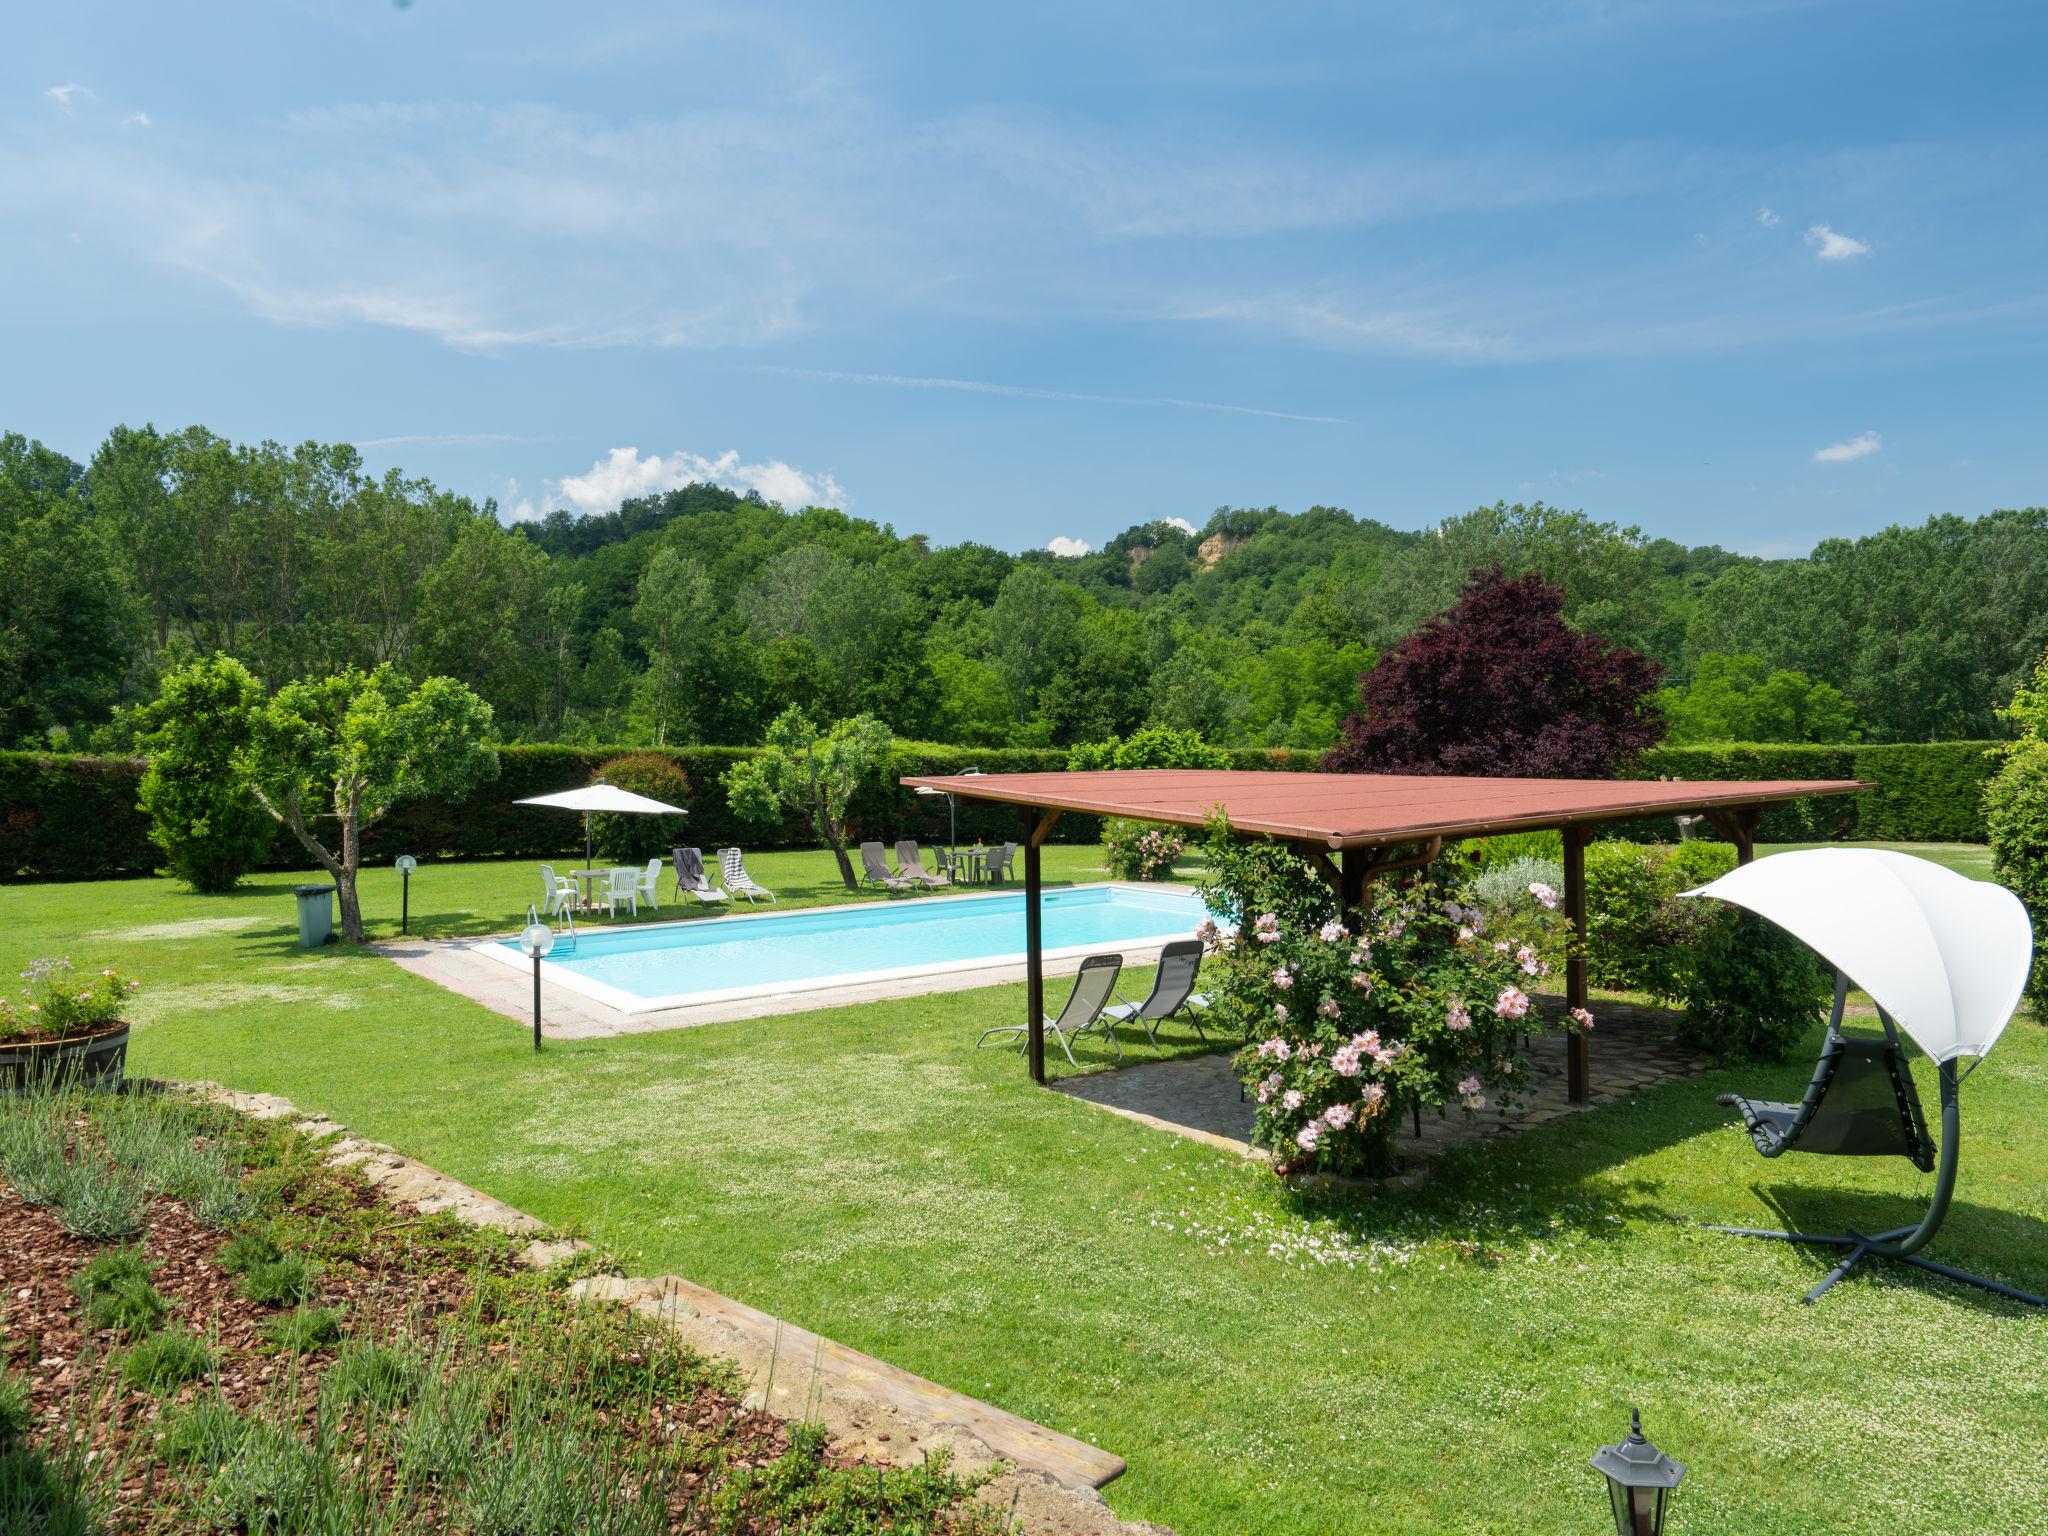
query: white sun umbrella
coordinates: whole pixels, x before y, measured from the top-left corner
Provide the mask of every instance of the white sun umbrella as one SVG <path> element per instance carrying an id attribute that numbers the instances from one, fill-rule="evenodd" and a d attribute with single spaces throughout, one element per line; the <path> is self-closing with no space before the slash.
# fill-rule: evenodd
<path id="1" fill-rule="evenodd" d="M 601 780 L 591 785 L 548 795 L 520 799 L 514 803 L 583 812 L 586 837 L 586 867 L 593 859 L 591 817 L 595 813 L 654 814 L 687 815 L 687 810 L 612 785 Z"/>
<path id="2" fill-rule="evenodd" d="M 2002 886 L 1970 879 L 1928 860 L 1886 850 L 1841 848 L 1784 853 L 1750 863 L 1686 895 L 1713 897 L 1750 910 L 1792 933 L 1862 987 L 1936 1063 L 1986 1055 L 2018 1005 L 2031 963 L 2032 937 L 2028 914 L 2019 899 Z"/>

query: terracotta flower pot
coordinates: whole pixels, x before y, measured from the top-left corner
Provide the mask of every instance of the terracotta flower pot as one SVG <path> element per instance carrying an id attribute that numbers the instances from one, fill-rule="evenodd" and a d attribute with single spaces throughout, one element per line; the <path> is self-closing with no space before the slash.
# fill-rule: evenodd
<path id="1" fill-rule="evenodd" d="M 104 1089 L 118 1088 L 123 1079 L 130 1026 L 122 1020 L 95 1031 L 57 1039 L 0 1043 L 0 1092 L 15 1092 L 33 1084 L 75 1082 L 80 1086 Z"/>

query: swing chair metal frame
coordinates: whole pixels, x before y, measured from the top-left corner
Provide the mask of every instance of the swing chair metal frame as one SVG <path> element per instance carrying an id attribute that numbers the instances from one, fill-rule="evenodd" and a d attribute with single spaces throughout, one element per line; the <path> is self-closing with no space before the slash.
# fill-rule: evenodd
<path id="1" fill-rule="evenodd" d="M 1927 1207 L 1918 1221 L 1877 1232 L 1823 1233 L 1716 1225 L 1709 1229 L 1735 1236 L 1847 1250 L 1803 1300 L 1812 1305 L 1867 1259 L 1904 1264 L 2034 1307 L 2048 1308 L 2048 1298 L 1921 1256 L 1947 1218 L 1959 1176 L 1961 1084 L 1980 1064 L 2015 1008 L 2031 959 L 2031 926 L 2018 900 L 1999 886 L 1969 880 L 1928 861 L 1879 850 L 1816 850 L 1761 860 L 1692 893 L 1732 902 L 1782 925 L 1825 956 L 1840 955 L 1827 1039 L 1806 1095 L 1798 1105 L 1762 1103 L 1724 1094 L 1719 1102 L 1740 1110 L 1759 1153 L 1771 1158 L 1793 1150 L 1852 1155 L 1902 1155 L 1936 1177 Z M 1941 1126 L 1935 1157 L 1900 1034 L 1900 1025 L 1938 1064 Z M 1851 979 L 1848 963 L 1864 968 L 1885 1037 L 1880 1041 L 1847 1037 L 1840 1031 Z M 1894 1103 L 1886 1107 L 1872 1090 L 1881 1073 L 1889 1076 Z M 1855 1100 L 1861 1101 L 1830 1107 L 1829 1093 L 1840 1089 Z M 1852 922 L 1825 902 L 1830 893 L 1843 899 Z M 1918 912 L 1922 924 L 1916 934 L 1907 915 Z M 1896 1017 L 1887 1003 L 1913 1009 Z M 1975 1058 L 1959 1072 L 1958 1057 Z"/>

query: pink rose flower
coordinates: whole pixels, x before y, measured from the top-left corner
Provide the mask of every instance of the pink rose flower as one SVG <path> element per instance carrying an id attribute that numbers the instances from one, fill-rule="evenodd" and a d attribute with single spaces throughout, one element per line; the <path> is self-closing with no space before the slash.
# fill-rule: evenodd
<path id="1" fill-rule="evenodd" d="M 1354 1117 L 1355 1112 L 1352 1105 L 1343 1103 L 1331 1104 L 1324 1112 L 1322 1119 L 1331 1129 L 1340 1130 L 1350 1125 Z"/>
<path id="2" fill-rule="evenodd" d="M 1335 1018 L 1341 1013 L 1341 1006 L 1335 998 L 1330 996 L 1325 996 L 1318 1006 L 1317 1012 L 1324 1018 Z"/>
<path id="3" fill-rule="evenodd" d="M 1295 1138 L 1296 1143 L 1302 1150 L 1312 1152 L 1316 1149 L 1323 1133 L 1321 1121 L 1312 1121 L 1297 1132 Z"/>
<path id="4" fill-rule="evenodd" d="M 1294 977 L 1284 965 L 1275 970 L 1272 976 L 1273 985 L 1284 990 L 1291 988 L 1294 982 Z"/>
<path id="5" fill-rule="evenodd" d="M 1455 1032 L 1467 1031 L 1471 1026 L 1471 1016 L 1461 1000 L 1453 999 L 1447 1010 L 1446 1019 L 1446 1027 Z"/>
<path id="6" fill-rule="evenodd" d="M 1528 887 L 1529 892 L 1546 910 L 1555 910 L 1559 899 L 1554 889 L 1544 882 L 1531 882 Z"/>
<path id="7" fill-rule="evenodd" d="M 1508 986 L 1501 991 L 1495 1003 L 1495 1010 L 1498 1015 L 1509 1018 L 1519 1018 L 1525 1016 L 1530 1006 L 1530 999 L 1515 986 Z"/>
<path id="8" fill-rule="evenodd" d="M 1277 1020 L 1284 1024 L 1290 1019 L 1289 1011 L 1284 1003 L 1276 1002 L 1272 1007 Z"/>
<path id="9" fill-rule="evenodd" d="M 1319 937 L 1324 943 L 1335 944 L 1344 942 L 1349 936 L 1341 921 L 1332 920 L 1324 924 L 1319 931 Z"/>
<path id="10" fill-rule="evenodd" d="M 1282 1096 L 1281 1102 L 1283 1110 L 1290 1112 L 1297 1110 L 1303 1102 L 1303 1094 L 1297 1089 L 1288 1089 Z"/>
<path id="11" fill-rule="evenodd" d="M 1570 1011 L 1571 1018 L 1579 1024 L 1582 1029 L 1591 1030 L 1594 1026 L 1594 1017 L 1589 1010 L 1578 1006 Z"/>

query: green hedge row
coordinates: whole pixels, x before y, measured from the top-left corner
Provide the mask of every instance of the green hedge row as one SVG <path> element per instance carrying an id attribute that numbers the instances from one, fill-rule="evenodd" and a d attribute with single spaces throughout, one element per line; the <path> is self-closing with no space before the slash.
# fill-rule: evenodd
<path id="1" fill-rule="evenodd" d="M 1802 801 L 1765 813 L 1761 840 L 1983 841 L 1982 787 L 1995 766 L 1983 741 L 1890 746 L 1729 745 L 1655 748 L 1637 771 L 1646 778 L 1858 778 L 1877 786 L 1865 794 Z M 81 879 L 150 873 L 161 862 L 136 804 L 141 760 L 0 752 L 0 879 Z M 427 857 L 545 857 L 568 853 L 580 840 L 580 819 L 512 802 L 588 782 L 602 762 L 628 748 L 502 747 L 499 779 L 457 804 L 428 799 L 403 805 L 365 833 L 365 860 L 384 860 L 404 851 Z M 947 837 L 947 801 L 913 794 L 895 782 L 901 775 L 954 773 L 973 766 L 992 773 L 1064 770 L 1065 749 L 986 749 L 899 742 L 886 780 L 859 796 L 852 813 L 861 833 L 888 840 L 907 835 L 931 844 Z M 707 850 L 731 843 L 752 847 L 805 846 L 815 839 L 797 818 L 771 831 L 740 822 L 726 808 L 722 777 L 750 748 L 694 747 L 668 751 L 690 783 L 691 838 Z M 1017 836 L 1020 816 L 1013 808 L 961 800 L 957 806 L 959 837 L 997 842 Z M 1228 753 L 1232 768 L 1314 769 L 1317 753 L 1239 748 Z M 1057 840 L 1092 843 L 1101 834 L 1098 818 L 1070 815 L 1058 826 Z M 305 861 L 293 840 L 281 834 L 273 843 L 271 867 L 300 867 Z M 1645 839 L 1669 840 L 1672 826 L 1663 820 L 1644 822 L 1633 831 Z"/>
<path id="2" fill-rule="evenodd" d="M 1868 781 L 1874 788 L 1859 794 L 1811 798 L 1767 809 L 1758 825 L 1760 842 L 1859 840 L 1914 842 L 1982 842 L 1986 836 L 1982 789 L 1996 768 L 1995 742 L 1951 741 L 1919 744 L 1874 745 L 1727 744 L 1656 748 L 1647 753 L 1635 773 L 1641 777 L 1684 779 L 1848 779 Z M 1655 824 L 1655 837 L 1669 838 L 1669 823 Z"/>

